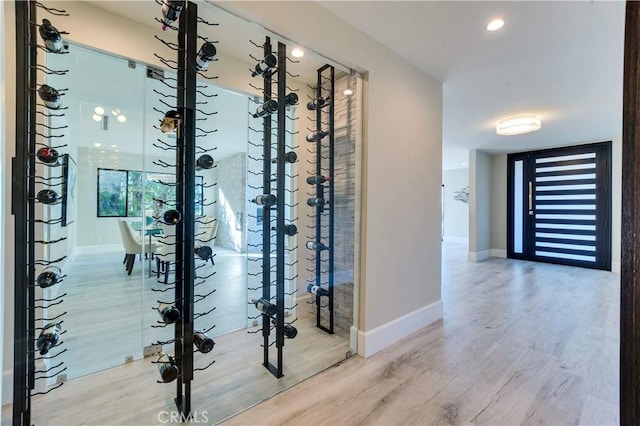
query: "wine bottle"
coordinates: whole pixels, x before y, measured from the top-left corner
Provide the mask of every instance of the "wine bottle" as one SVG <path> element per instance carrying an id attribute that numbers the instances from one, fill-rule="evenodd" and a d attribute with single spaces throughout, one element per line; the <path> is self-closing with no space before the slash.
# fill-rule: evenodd
<path id="1" fill-rule="evenodd" d="M 306 178 L 306 180 L 308 184 L 313 185 L 321 184 L 323 183 L 331 180 L 331 178 L 326 176 L 311 176 Z"/>
<path id="2" fill-rule="evenodd" d="M 197 171 L 205 169 L 211 169 L 214 165 L 214 160 L 212 156 L 207 154 L 204 154 L 199 157 L 196 161 L 196 169 Z"/>
<path id="3" fill-rule="evenodd" d="M 59 92 L 54 88 L 46 84 L 42 84 L 38 90 L 38 95 L 45 105 L 47 107 L 51 109 L 59 109 L 62 107 L 61 96 Z"/>
<path id="4" fill-rule="evenodd" d="M 61 327 L 59 323 L 47 323 L 41 331 L 39 336 L 36 342 L 36 346 L 39 351 L 40 355 L 46 355 L 50 349 L 54 347 L 59 343 L 61 331 Z"/>
<path id="5" fill-rule="evenodd" d="M 284 324 L 283 331 L 284 334 L 286 338 L 292 339 L 296 337 L 297 335 L 297 329 L 293 326 L 289 324 Z"/>
<path id="6" fill-rule="evenodd" d="M 47 147 L 40 147 L 36 153 L 36 157 L 44 164 L 50 166 L 58 166 L 60 165 L 59 161 L 60 157 L 58 151 L 53 148 Z"/>
<path id="7" fill-rule="evenodd" d="M 275 315 L 277 311 L 277 307 L 264 298 L 257 299 L 259 300 L 252 299 L 252 302 L 259 311 L 269 316 L 273 316 Z"/>
<path id="8" fill-rule="evenodd" d="M 193 340 L 194 344 L 199 351 L 203 353 L 210 353 L 216 343 L 209 337 L 204 333 L 198 331 L 194 333 Z"/>
<path id="9" fill-rule="evenodd" d="M 180 118 L 179 112 L 174 110 L 170 110 L 165 113 L 165 115 L 161 121 L 160 130 L 164 133 L 170 133 L 175 131 L 179 122 Z"/>
<path id="10" fill-rule="evenodd" d="M 307 109 L 310 110 L 316 110 L 321 108 L 329 104 L 330 98 L 329 96 L 325 97 L 321 97 L 316 99 L 312 101 L 307 104 Z"/>
<path id="11" fill-rule="evenodd" d="M 317 296 L 329 296 L 329 291 L 325 289 L 320 286 L 313 284 L 308 284 L 307 288 L 307 292 Z"/>
<path id="12" fill-rule="evenodd" d="M 283 231 L 285 235 L 289 236 L 293 236 L 297 234 L 297 228 L 295 225 L 291 224 L 286 224 L 288 225 L 284 225 Z M 276 227 L 272 227 L 271 230 L 277 230 L 277 228 Z"/>
<path id="13" fill-rule="evenodd" d="M 293 106 L 297 104 L 299 99 L 297 94 L 292 92 L 292 93 L 287 94 L 285 98 L 285 104 L 291 106 Z"/>
<path id="14" fill-rule="evenodd" d="M 311 133 L 306 136 L 306 140 L 309 142 L 316 142 L 322 139 L 331 133 L 327 131 L 317 131 L 312 133 Z"/>
<path id="15" fill-rule="evenodd" d="M 42 270 L 36 279 L 36 283 L 39 287 L 43 288 L 47 288 L 52 286 L 61 281 L 62 277 L 61 271 L 59 267 L 53 265 L 49 265 Z"/>
<path id="16" fill-rule="evenodd" d="M 163 217 L 163 219 L 165 223 L 170 225 L 174 225 L 180 222 L 181 220 L 181 213 L 175 209 L 171 209 L 164 212 Z"/>
<path id="17" fill-rule="evenodd" d="M 212 257 L 213 253 L 211 247 L 207 246 L 201 246 L 194 249 L 194 254 L 198 256 L 201 260 L 208 260 Z"/>
<path id="18" fill-rule="evenodd" d="M 252 77 L 260 75 L 267 75 L 273 71 L 277 64 L 277 57 L 273 54 L 270 53 L 261 61 L 255 66 L 255 69 L 252 73 Z"/>
<path id="19" fill-rule="evenodd" d="M 44 190 L 40 190 L 37 194 L 36 197 L 38 201 L 44 204 L 53 204 L 59 201 L 61 199 L 60 198 L 56 191 L 55 191 L 51 189 L 42 189 Z"/>
<path id="20" fill-rule="evenodd" d="M 169 383 L 175 380 L 179 374 L 179 370 L 173 358 L 167 354 L 161 353 L 157 361 L 160 375 L 164 383 Z"/>
<path id="21" fill-rule="evenodd" d="M 177 0 L 179 1 L 171 0 L 162 0 L 162 13 L 163 17 L 162 22 L 162 30 L 165 31 L 168 25 L 178 20 L 180 14 L 185 2 L 184 0 Z"/>
<path id="22" fill-rule="evenodd" d="M 283 327 L 283 333 L 287 338 L 292 339 L 296 337 L 297 335 L 297 329 L 293 326 L 291 324 L 287 324 L 285 323 Z M 276 322 L 275 319 L 272 319 L 272 324 L 276 326 Z"/>
<path id="23" fill-rule="evenodd" d="M 201 47 L 197 54 L 196 59 L 196 69 L 200 71 L 205 71 L 210 63 L 215 57 L 216 53 L 216 49 L 213 43 L 209 42 L 205 42 Z"/>
<path id="24" fill-rule="evenodd" d="M 323 243 L 319 242 L 308 241 L 306 244 L 306 247 L 311 250 L 318 251 L 328 250 L 329 248 L 325 245 Z"/>
<path id="25" fill-rule="evenodd" d="M 276 204 L 277 200 L 276 196 L 272 194 L 264 194 L 256 197 L 252 200 L 250 201 L 258 205 L 267 206 L 265 207 L 270 207 Z"/>
<path id="26" fill-rule="evenodd" d="M 64 46 L 60 32 L 52 25 L 50 21 L 46 19 L 42 19 L 42 23 L 39 28 L 39 32 L 44 42 L 45 46 L 50 52 L 55 53 L 60 53 L 64 51 Z"/>
<path id="27" fill-rule="evenodd" d="M 258 118 L 266 116 L 271 114 L 277 111 L 278 107 L 278 102 L 272 99 L 266 102 L 258 107 L 256 111 L 256 113 L 252 114 L 253 118 Z"/>
<path id="28" fill-rule="evenodd" d="M 321 207 L 328 203 L 327 202 L 327 201 L 321 198 L 308 198 L 307 201 L 307 205 L 313 207 Z"/>
<path id="29" fill-rule="evenodd" d="M 292 163 L 296 162 L 297 160 L 297 155 L 294 151 L 290 151 L 286 153 L 285 154 L 283 158 L 284 158 L 285 162 Z M 275 158 L 270 161 L 274 164 L 278 163 L 277 162 L 277 158 Z"/>
<path id="30" fill-rule="evenodd" d="M 162 319 L 165 324 L 173 324 L 177 322 L 180 317 L 180 313 L 178 309 L 173 305 L 165 303 L 159 303 L 158 311 Z"/>

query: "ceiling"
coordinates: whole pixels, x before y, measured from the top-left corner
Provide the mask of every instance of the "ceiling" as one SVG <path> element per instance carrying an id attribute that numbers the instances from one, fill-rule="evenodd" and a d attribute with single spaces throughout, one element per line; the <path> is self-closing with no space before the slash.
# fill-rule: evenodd
<path id="1" fill-rule="evenodd" d="M 620 1 L 568 1 L 564 2 L 512 1 L 487 2 L 481 1 L 458 2 L 454 1 L 320 1 L 322 6 L 392 50 L 420 69 L 443 82 L 443 169 L 467 168 L 469 149 L 480 149 L 495 153 L 514 152 L 540 148 L 600 141 L 620 138 L 622 130 L 622 95 L 624 20 L 625 3 Z M 542 117 L 542 130 L 530 134 L 514 136 L 498 136 L 495 131 L 496 122 L 500 119 L 523 113 L 533 113 Z M 499 16 L 506 22 L 501 30 L 490 32 L 485 29 L 488 21 Z"/>

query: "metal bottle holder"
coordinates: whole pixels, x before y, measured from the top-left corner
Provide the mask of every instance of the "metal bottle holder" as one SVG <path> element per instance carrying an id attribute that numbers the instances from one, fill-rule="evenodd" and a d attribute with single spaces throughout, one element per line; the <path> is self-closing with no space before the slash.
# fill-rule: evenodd
<path id="1" fill-rule="evenodd" d="M 328 178 L 325 182 L 317 182 L 311 184 L 315 191 L 306 193 L 310 197 L 306 202 L 313 210 L 313 214 L 307 216 L 315 221 L 311 229 L 315 232 L 308 237 L 307 248 L 314 254 L 306 259 L 314 262 L 314 269 L 307 269 L 316 276 L 307 281 L 309 290 L 313 289 L 315 293 L 314 301 L 309 302 L 315 305 L 317 327 L 330 334 L 334 334 L 334 239 L 335 173 L 334 169 L 335 131 L 334 119 L 335 115 L 335 68 L 330 65 L 325 65 L 317 70 L 317 87 L 308 86 L 316 91 L 316 97 L 310 99 L 307 109 L 314 111 L 310 106 L 315 103 L 325 102 L 321 106 L 315 107 L 315 118 L 308 117 L 315 125 L 314 129 L 308 128 L 311 133 L 307 138 L 312 147 L 307 150 L 314 155 L 315 161 L 310 163 L 316 167 L 312 176 Z M 328 318 L 323 321 L 322 312 L 326 308 Z"/>
<path id="2" fill-rule="evenodd" d="M 63 218 L 44 218 L 38 204 L 54 205 L 60 203 L 64 196 L 60 192 L 65 183 L 65 177 L 48 177 L 38 173 L 38 167 L 63 167 L 62 163 L 55 161 L 50 164 L 37 159 L 38 148 L 49 148 L 56 153 L 67 145 L 56 145 L 56 140 L 65 136 L 60 132 L 69 126 L 56 126 L 52 124 L 56 119 L 65 116 L 60 101 L 66 90 L 38 83 L 38 71 L 46 75 L 65 76 L 69 70 L 54 70 L 38 63 L 38 50 L 54 54 L 68 54 L 60 36 L 68 33 L 56 30 L 55 51 L 50 39 L 38 38 L 37 8 L 56 18 L 70 16 L 63 10 L 49 8 L 37 1 L 19 1 L 15 3 L 16 25 L 16 154 L 12 161 L 12 197 L 11 210 L 15 220 L 14 370 L 13 397 L 13 425 L 31 425 L 31 396 L 46 394 L 62 386 L 63 381 L 42 392 L 34 392 L 37 381 L 53 378 L 67 370 L 63 361 L 54 360 L 68 349 L 60 349 L 64 343 L 60 337 L 66 333 L 62 328 L 64 313 L 47 319 L 46 309 L 62 304 L 66 293 L 52 298 L 39 297 L 38 275 L 47 271 L 42 268 L 55 266 L 67 258 L 45 259 L 41 253 L 43 247 L 59 243 L 67 239 L 47 240 L 37 239 L 36 232 L 63 222 Z M 65 277 L 58 269 L 50 269 L 52 283 L 45 284 L 47 288 L 61 283 Z M 45 328 L 47 338 L 41 336 L 40 356 L 36 356 L 37 331 L 43 336 Z M 44 369 L 35 367 L 38 362 L 44 363 Z"/>
<path id="3" fill-rule="evenodd" d="M 286 145 L 286 135 L 291 134 L 286 128 L 287 120 L 297 119 L 287 115 L 287 99 L 292 101 L 297 91 L 287 86 L 287 77 L 299 77 L 287 71 L 287 62 L 298 63 L 287 57 L 285 44 L 279 42 L 276 53 L 272 51 L 272 43 L 270 37 L 266 37 L 263 46 L 250 41 L 256 47 L 262 49 L 263 60 L 251 56 L 257 63 L 255 70 L 251 70 L 253 78 L 262 74 L 263 88 L 250 84 L 254 89 L 263 93 L 263 100 L 253 100 L 258 107 L 254 118 L 263 117 L 262 129 L 249 128 L 250 138 L 249 142 L 250 148 L 262 148 L 262 158 L 249 155 L 249 175 L 262 177 L 262 186 L 248 185 L 249 188 L 257 192 L 256 196 L 250 200 L 261 206 L 262 210 L 254 219 L 262 221 L 262 229 L 249 229 L 249 233 L 262 234 L 262 242 L 257 244 L 247 244 L 251 247 L 261 249 L 261 257 L 249 258 L 248 273 L 248 291 L 261 291 L 260 298 L 276 308 L 267 311 L 256 310 L 256 315 L 249 315 L 250 320 L 262 320 L 261 328 L 250 333 L 262 333 L 263 365 L 277 378 L 283 377 L 284 362 L 283 353 L 286 337 L 294 338 L 296 333 L 293 324 L 298 318 L 293 318 L 285 321 L 286 314 L 293 312 L 296 305 L 287 306 L 287 296 L 290 301 L 297 290 L 286 293 L 285 282 L 295 280 L 295 276 L 287 276 L 285 268 L 292 267 L 297 261 L 286 263 L 287 253 L 292 254 L 298 247 L 287 247 L 286 238 L 296 234 L 295 227 L 285 221 L 285 208 L 296 207 L 285 202 L 286 197 L 297 190 L 285 186 L 285 177 L 296 178 L 286 171 L 290 164 L 296 161 L 295 148 Z M 277 101 L 277 108 L 261 114 L 266 105 L 272 104 Z M 274 344 L 276 348 L 274 363 L 270 349 Z M 271 62 L 271 69 L 264 66 L 266 62 Z M 277 63 L 266 59 L 276 57 Z M 275 329 L 275 341 L 271 337 Z M 287 97 L 287 91 L 294 94 Z M 261 136 L 261 142 L 256 140 Z M 274 145 L 273 140 L 274 135 L 276 140 Z"/>

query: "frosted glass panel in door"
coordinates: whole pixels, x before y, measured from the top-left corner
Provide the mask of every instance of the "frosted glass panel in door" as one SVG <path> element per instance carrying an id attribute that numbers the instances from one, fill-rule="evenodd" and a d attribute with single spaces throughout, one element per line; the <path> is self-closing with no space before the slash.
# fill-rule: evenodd
<path id="1" fill-rule="evenodd" d="M 514 208 L 514 252 L 517 253 L 523 253 L 523 205 L 524 201 L 523 188 L 524 184 L 523 179 L 523 160 L 517 160 L 514 164 L 514 180 L 513 184 L 514 196 L 513 200 Z"/>

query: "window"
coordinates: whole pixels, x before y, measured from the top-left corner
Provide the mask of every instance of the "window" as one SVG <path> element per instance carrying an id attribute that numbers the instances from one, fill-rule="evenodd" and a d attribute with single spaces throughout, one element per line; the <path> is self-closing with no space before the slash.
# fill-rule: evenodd
<path id="1" fill-rule="evenodd" d="M 155 173 L 146 173 L 139 171 L 103 169 L 99 168 L 97 172 L 97 217 L 142 217 L 144 213 L 150 210 L 156 215 L 163 211 L 165 202 L 172 205 L 176 200 L 175 185 L 175 175 Z M 195 201 L 195 216 L 203 216 L 204 193 L 203 176 L 196 176 Z"/>

